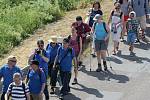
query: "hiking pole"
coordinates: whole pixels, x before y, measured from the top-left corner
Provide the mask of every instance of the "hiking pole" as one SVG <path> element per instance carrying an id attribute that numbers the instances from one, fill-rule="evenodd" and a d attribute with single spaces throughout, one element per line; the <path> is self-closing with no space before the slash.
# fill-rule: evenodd
<path id="1" fill-rule="evenodd" d="M 114 68 L 112 68 L 110 60 L 108 60 L 108 61 L 110 65 L 110 69 L 112 70 Z M 107 48 L 107 54 L 110 59 L 110 57 L 109 52 Z"/>
<path id="2" fill-rule="evenodd" d="M 92 68 L 91 63 L 92 58 L 91 57 L 92 47 L 91 38 L 90 41 L 90 73 L 91 71 L 91 66 Z"/>

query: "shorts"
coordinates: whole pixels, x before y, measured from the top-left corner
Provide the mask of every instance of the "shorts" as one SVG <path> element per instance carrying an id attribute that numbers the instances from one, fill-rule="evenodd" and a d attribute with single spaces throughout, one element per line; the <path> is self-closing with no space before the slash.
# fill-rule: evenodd
<path id="1" fill-rule="evenodd" d="M 146 27 L 146 16 L 144 15 L 145 16 L 137 17 L 137 19 L 140 23 L 141 30 L 142 29 L 144 29 L 145 31 Z"/>
<path id="2" fill-rule="evenodd" d="M 127 38 L 127 43 L 132 45 L 133 44 L 135 43 L 136 35 L 135 33 L 128 33 Z"/>
<path id="3" fill-rule="evenodd" d="M 95 40 L 95 49 L 96 51 L 107 50 L 107 45 L 105 41 L 103 40 Z"/>
<path id="4" fill-rule="evenodd" d="M 126 22 L 128 20 L 129 16 L 128 15 L 124 15 L 124 22 Z"/>

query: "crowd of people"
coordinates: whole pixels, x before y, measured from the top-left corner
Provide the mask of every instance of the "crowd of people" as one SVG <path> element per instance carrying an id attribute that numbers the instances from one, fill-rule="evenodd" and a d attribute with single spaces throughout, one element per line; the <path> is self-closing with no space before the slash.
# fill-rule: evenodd
<path id="1" fill-rule="evenodd" d="M 81 57 L 83 53 L 87 46 L 87 36 L 91 35 L 90 36 L 92 40 L 91 42 L 92 46 L 91 47 L 93 50 L 91 55 L 94 57 L 97 57 L 97 67 L 96 72 L 99 72 L 103 70 L 106 71 L 108 70 L 107 65 L 106 54 L 108 47 L 110 35 L 112 36 L 113 45 L 113 54 L 116 55 L 119 49 L 119 45 L 121 41 L 125 41 L 125 34 L 127 34 L 127 42 L 129 46 L 130 55 L 135 57 L 134 48 L 134 42 L 140 42 L 139 31 L 139 27 L 142 32 L 142 39 L 145 40 L 146 19 L 148 12 L 148 0 L 117 0 L 114 4 L 114 8 L 111 12 L 107 23 L 103 19 L 104 12 L 102 12 L 100 3 L 98 1 L 94 2 L 94 3 L 88 12 L 86 22 L 84 22 L 81 16 L 76 16 L 76 21 L 72 24 L 70 29 L 72 33 L 67 37 L 62 40 L 63 41 L 58 41 L 58 37 L 53 35 L 44 49 L 45 45 L 44 40 L 37 40 L 37 47 L 30 56 L 28 61 L 29 69 L 24 82 L 23 79 L 23 75 L 20 68 L 16 65 L 17 61 L 16 56 L 9 56 L 7 64 L 3 65 L 0 69 L 0 78 L 3 79 L 3 90 L 1 100 L 9 100 L 11 97 L 11 100 L 43 100 L 43 93 L 45 96 L 45 100 L 49 100 L 51 94 L 55 94 L 56 86 L 57 81 L 61 87 L 60 92 L 60 98 L 62 98 L 66 95 L 71 91 L 69 86 L 73 68 L 75 75 L 73 80 L 72 85 L 78 84 L 78 68 L 82 65 L 82 61 Z M 50 95 L 49 92 L 48 86 L 50 86 L 50 91 Z M 50 79 L 50 83 L 48 85 L 48 79 Z M 103 63 L 103 69 L 102 66 L 102 61 Z"/>

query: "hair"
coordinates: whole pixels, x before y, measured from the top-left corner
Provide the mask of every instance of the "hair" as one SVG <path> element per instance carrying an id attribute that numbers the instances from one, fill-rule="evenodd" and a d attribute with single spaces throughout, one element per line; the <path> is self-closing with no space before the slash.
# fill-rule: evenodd
<path id="1" fill-rule="evenodd" d="M 37 41 L 37 44 L 44 44 L 44 41 L 40 39 L 40 40 Z"/>
<path id="2" fill-rule="evenodd" d="M 121 4 L 123 4 L 123 1 L 125 0 L 119 0 L 118 2 Z M 127 1 L 128 3 L 128 0 Z"/>
<path id="3" fill-rule="evenodd" d="M 17 72 L 18 73 L 14 73 L 13 76 L 14 79 L 16 76 L 19 77 L 20 81 L 22 79 L 21 74 Z"/>
<path id="4" fill-rule="evenodd" d="M 98 8 L 101 9 L 101 7 L 100 2 L 97 1 L 93 3 L 93 9 L 96 3 L 97 5 L 98 3 Z"/>

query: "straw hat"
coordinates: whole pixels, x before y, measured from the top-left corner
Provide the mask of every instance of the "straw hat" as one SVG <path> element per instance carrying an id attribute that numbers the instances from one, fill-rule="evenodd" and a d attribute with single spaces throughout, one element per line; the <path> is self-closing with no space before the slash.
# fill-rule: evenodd
<path id="1" fill-rule="evenodd" d="M 48 41 L 49 43 L 54 42 L 52 43 L 57 43 L 57 36 L 51 36 L 51 37 Z"/>

